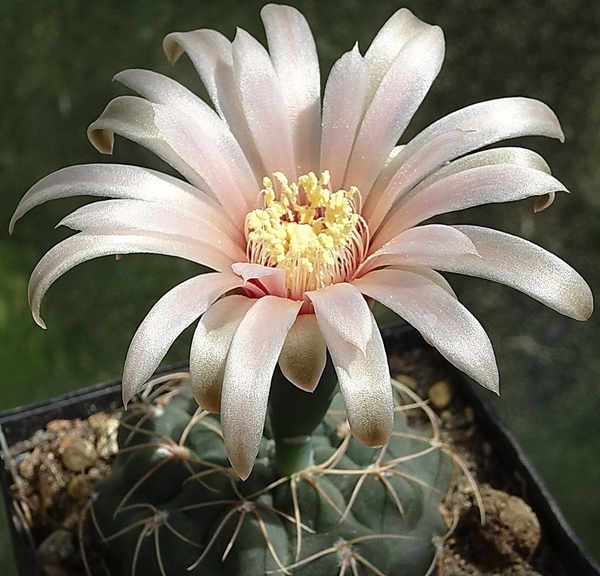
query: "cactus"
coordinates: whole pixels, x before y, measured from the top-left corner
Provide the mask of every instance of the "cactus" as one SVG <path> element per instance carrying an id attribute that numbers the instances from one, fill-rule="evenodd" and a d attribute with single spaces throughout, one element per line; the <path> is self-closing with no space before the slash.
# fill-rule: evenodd
<path id="1" fill-rule="evenodd" d="M 388 444 L 380 449 L 366 448 L 351 437 L 340 397 L 335 397 L 328 413 L 313 434 L 313 463 L 290 476 L 280 476 L 274 464 L 274 443 L 268 422 L 251 477 L 242 483 L 231 468 L 224 450 L 218 416 L 199 409 L 184 379 L 176 384 L 155 388 L 134 404 L 123 417 L 118 434 L 120 450 L 110 475 L 95 485 L 89 518 L 101 539 L 105 563 L 111 576 L 245 575 L 286 574 L 296 575 L 370 574 L 392 576 L 424 576 L 432 564 L 435 540 L 447 529 L 438 509 L 449 484 L 452 468 L 449 458 L 438 441 L 410 429 L 406 424 L 399 396 L 396 409 L 394 431 Z"/>

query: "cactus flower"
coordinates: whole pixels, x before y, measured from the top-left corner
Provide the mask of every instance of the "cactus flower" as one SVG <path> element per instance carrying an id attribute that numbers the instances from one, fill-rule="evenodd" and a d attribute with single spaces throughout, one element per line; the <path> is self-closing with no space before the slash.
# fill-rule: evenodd
<path id="1" fill-rule="evenodd" d="M 439 270 L 487 278 L 514 287 L 565 315 L 584 321 L 593 311 L 591 291 L 579 274 L 560 259 L 525 240 L 491 229 L 467 225 L 421 224 L 432 217 L 478 205 L 537 197 L 536 210 L 550 205 L 556 192 L 565 190 L 536 152 L 514 147 L 477 150 L 506 139 L 536 135 L 564 139 L 557 117 L 544 103 L 525 98 L 503 98 L 473 105 L 438 120 L 403 146 L 397 143 L 440 69 L 445 48 L 442 30 L 419 20 L 407 9 L 398 10 L 385 24 L 363 56 L 356 45 L 333 65 L 322 95 L 318 59 L 313 37 L 304 16 L 290 6 L 266 5 L 262 11 L 269 50 L 242 29 L 232 42 L 216 31 L 205 29 L 167 35 L 163 44 L 167 56 L 174 63 L 184 51 L 190 57 L 207 90 L 212 106 L 170 78 L 147 70 L 125 70 L 115 78 L 139 94 L 115 97 L 88 130 L 89 139 L 100 152 L 111 153 L 115 133 L 147 147 L 179 172 L 186 181 L 140 167 L 112 164 L 75 165 L 47 176 L 31 188 L 18 205 L 10 226 L 32 207 L 50 199 L 81 194 L 111 198 L 81 207 L 60 222 L 79 232 L 50 249 L 33 271 L 28 292 L 34 319 L 43 326 L 39 311 L 42 298 L 54 280 L 79 263 L 102 255 L 150 252 L 182 257 L 214 270 L 180 283 L 157 302 L 134 335 L 124 367 L 123 391 L 126 402 L 146 383 L 177 336 L 199 318 L 191 346 L 190 365 L 195 396 L 201 407 L 221 414 L 225 445 L 233 467 L 243 479 L 250 474 L 264 425 L 272 376 L 277 363 L 288 380 L 309 393 L 317 386 L 329 354 L 336 372 L 353 435 L 366 446 L 384 445 L 392 430 L 393 406 L 387 359 L 369 303 L 376 299 L 412 324 L 444 357 L 488 389 L 498 391 L 498 372 L 491 344 L 482 326 L 458 300 Z"/>

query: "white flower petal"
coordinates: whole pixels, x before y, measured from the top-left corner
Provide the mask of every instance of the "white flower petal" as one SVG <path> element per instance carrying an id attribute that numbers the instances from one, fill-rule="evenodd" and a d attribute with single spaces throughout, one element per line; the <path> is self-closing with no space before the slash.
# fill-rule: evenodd
<path id="1" fill-rule="evenodd" d="M 228 148 L 226 135 L 221 134 L 223 141 L 219 142 L 219 131 L 223 132 L 222 122 L 214 112 L 204 114 L 206 125 L 202 125 L 191 116 L 175 107 L 154 103 L 138 97 L 124 96 L 113 100 L 98 119 L 87 128 L 90 139 L 102 152 L 110 149 L 101 148 L 106 138 L 112 140 L 114 132 L 145 146 L 167 161 L 194 184 L 214 197 L 229 210 L 238 227 L 243 228 L 245 216 L 250 206 L 250 198 L 255 204 L 260 190 L 258 183 L 249 179 L 249 173 L 235 169 L 235 146 Z M 207 119 L 212 116 L 212 123 Z"/>
<path id="2" fill-rule="evenodd" d="M 492 100 L 475 104 L 445 116 L 424 130 L 403 147 L 382 172 L 374 186 L 370 199 L 364 204 L 363 215 L 373 229 L 377 227 L 395 201 L 429 174 L 452 160 L 477 149 L 502 140 L 524 136 L 545 136 L 563 140 L 564 136 L 556 116 L 548 106 L 539 101 L 519 97 Z"/>
<path id="3" fill-rule="evenodd" d="M 233 45 L 234 77 L 237 83 L 246 119 L 252 136 L 268 175 L 278 171 L 282 172 L 292 181 L 296 181 L 297 175 L 291 128 L 283 95 L 283 87 L 276 75 L 272 62 L 264 47 L 244 30 L 238 29 Z"/>
<path id="4" fill-rule="evenodd" d="M 340 389 L 344 402 L 351 431 L 358 441 L 367 446 L 376 447 L 385 444 L 388 440 L 393 427 L 393 397 L 387 358 L 378 326 L 371 314 L 372 331 L 370 339 L 363 352 L 340 335 L 339 331 L 333 328 L 328 320 L 324 321 L 317 312 L 317 320 L 331 357 L 338 379 Z"/>
<path id="5" fill-rule="evenodd" d="M 63 225 L 89 234 L 109 229 L 123 233 L 134 230 L 146 232 L 155 232 L 188 238 L 192 241 L 207 243 L 211 245 L 234 261 L 245 260 L 245 250 L 241 246 L 205 219 L 173 207 L 145 201 L 128 199 L 114 199 L 85 205 L 64 218 L 58 225 Z"/>
<path id="6" fill-rule="evenodd" d="M 353 50 L 345 54 L 333 65 L 326 84 L 323 106 L 323 115 L 320 166 L 320 172 L 329 170 L 331 178 L 331 190 L 337 190 L 342 187 L 348 163 L 358 128 L 362 119 L 366 100 L 368 81 L 368 69 L 356 45 Z"/>
<path id="7" fill-rule="evenodd" d="M 470 312 L 455 298 L 429 279 L 411 271 L 383 269 L 371 272 L 353 283 L 362 293 L 375 299 L 398 314 L 413 326 L 449 361 L 485 387 L 497 393 L 499 388 L 498 373 L 492 346 L 483 328 Z"/>
<path id="8" fill-rule="evenodd" d="M 192 167 L 187 164 L 171 147 L 160 133 L 154 122 L 154 106 L 143 98 L 132 96 L 119 96 L 110 102 L 97 120 L 88 126 L 88 139 L 101 153 L 112 154 L 114 143 L 114 134 L 118 134 L 145 147 L 174 168 L 195 186 L 207 193 L 209 192 L 207 185 Z"/>
<path id="9" fill-rule="evenodd" d="M 290 120 L 293 134 L 296 163 L 298 174 L 305 174 L 316 169 L 319 158 L 321 114 L 320 105 L 320 78 L 318 57 L 312 33 L 303 15 L 291 6 L 268 4 L 261 11 L 267 37 L 269 51 L 275 71 L 284 89 L 283 95 L 287 108 L 287 114 Z"/>
<path id="10" fill-rule="evenodd" d="M 370 100 L 401 49 L 410 39 L 431 26 L 416 18 L 407 8 L 402 8 L 393 14 L 379 31 L 365 54 L 365 60 L 368 65 L 370 74 L 370 87 L 368 100 Z"/>
<path id="11" fill-rule="evenodd" d="M 34 207 L 53 199 L 85 195 L 140 200 L 157 203 L 179 209 L 203 218 L 225 233 L 239 244 L 245 240 L 239 228 L 235 227 L 221 206 L 195 187 L 179 179 L 151 170 L 139 167 L 114 164 L 90 164 L 64 168 L 41 179 L 23 196 L 11 220 L 9 229 L 11 233 L 17 220 Z"/>
<path id="12" fill-rule="evenodd" d="M 318 384 L 326 364 L 327 355 L 326 346 L 320 331 L 316 318 L 314 314 L 300 314 L 296 319 L 287 336 L 279 358 L 279 366 L 284 376 L 293 384 L 299 388 L 312 393 Z"/>
<path id="13" fill-rule="evenodd" d="M 184 160 L 193 155 L 200 156 L 198 163 L 203 164 L 203 154 L 214 163 L 213 155 L 208 152 L 212 148 L 216 149 L 222 159 L 222 165 L 214 168 L 231 172 L 232 181 L 244 205 L 253 207 L 257 194 L 257 181 L 247 160 L 239 144 L 224 121 L 201 99 L 179 83 L 163 75 L 147 70 L 136 69 L 123 71 L 116 75 L 115 79 L 132 89 L 152 102 L 165 106 L 155 117 L 155 122 L 173 149 L 181 155 Z M 165 125 L 177 131 L 190 132 L 185 139 L 191 144 L 182 143 L 181 138 L 169 138 L 169 132 L 165 131 Z M 214 184 L 211 188 L 225 206 L 230 200 L 225 184 L 216 191 Z M 206 168 L 197 171 L 202 175 Z"/>
<path id="14" fill-rule="evenodd" d="M 373 184 L 388 158 L 391 151 L 404 131 L 413 115 L 425 96 L 441 67 L 444 54 L 444 39 L 441 28 L 431 26 L 407 42 L 400 51 L 381 82 L 366 111 L 354 145 L 344 183 L 344 188 L 354 185 L 360 190 L 362 195 L 366 199 Z"/>
<path id="15" fill-rule="evenodd" d="M 48 251 L 37 264 L 31 275 L 28 292 L 30 305 L 34 319 L 40 326 L 46 327 L 39 314 L 41 301 L 49 287 L 61 276 L 76 265 L 91 259 L 112 254 L 153 253 L 180 257 L 219 270 L 228 270 L 233 261 L 211 245 L 193 241 L 187 238 L 158 233 L 130 231 L 126 233 L 106 230 L 92 234 L 79 233 L 64 240 Z"/>
<path id="16" fill-rule="evenodd" d="M 306 293 L 314 307 L 320 327 L 326 324 L 343 339 L 360 349 L 364 354 L 368 344 L 372 338 L 372 314 L 363 296 L 352 284 L 344 283 L 337 283 L 324 288 Z"/>
<path id="17" fill-rule="evenodd" d="M 236 473 L 244 480 L 249 476 L 261 441 L 266 414 L 272 375 L 288 332 L 295 320 L 301 306 L 302 302 L 279 298 L 272 296 L 267 296 L 257 300 L 241 321 L 232 340 L 224 375 L 221 408 L 221 420 L 226 452 Z"/>
<path id="18" fill-rule="evenodd" d="M 532 196 L 540 196 L 557 191 L 564 191 L 565 187 L 556 179 L 545 172 L 529 167 L 510 164 L 501 164 L 476 167 L 453 174 L 418 189 L 405 200 L 400 200 L 392 209 L 383 225 L 373 238 L 371 249 L 376 250 L 399 233 L 433 216 L 484 204 L 514 201 Z"/>
<path id="19" fill-rule="evenodd" d="M 586 320 L 593 312 L 593 298 L 590 288 L 580 275 L 560 258 L 536 245 L 521 238 L 488 228 L 462 225 L 454 227 L 470 238 L 478 251 L 479 256 L 457 255 L 440 260 L 433 265 L 436 269 L 484 278 L 510 286 L 541 302 L 564 315 L 580 320 Z"/>
<path id="20" fill-rule="evenodd" d="M 245 283 L 251 280 L 258 280 L 260 284 L 264 289 L 265 293 L 277 296 L 284 298 L 287 297 L 286 280 L 286 275 L 284 270 L 265 266 L 259 264 L 238 262 L 232 265 L 232 271 L 242 277 Z"/>
<path id="21" fill-rule="evenodd" d="M 442 262 L 450 256 L 468 254 L 477 257 L 477 251 L 470 238 L 455 228 L 446 225 L 432 224 L 407 229 L 395 237 L 366 259 L 362 266 L 357 270 L 357 275 L 361 276 L 373 269 L 388 265 L 411 266 L 424 264 L 428 266 L 431 261 Z"/>
<path id="22" fill-rule="evenodd" d="M 255 300 L 242 295 L 234 295 L 224 297 L 215 302 L 202 316 L 195 331 L 190 350 L 190 366 L 191 386 L 195 399 L 202 408 L 214 413 L 221 413 L 221 395 L 225 364 L 233 336 L 239 324 L 250 307 L 254 304 Z"/>
<path id="23" fill-rule="evenodd" d="M 174 341 L 181 332 L 202 314 L 224 293 L 241 285 L 240 279 L 232 274 L 208 273 L 188 279 L 166 293 L 153 307 L 138 328 L 131 342 L 125 362 L 122 384 L 123 398 L 125 404 L 138 392 L 152 375 Z"/>
<path id="24" fill-rule="evenodd" d="M 204 29 L 181 33 L 173 33 L 166 36 L 163 43 L 164 51 L 173 64 L 183 52 L 187 53 L 199 74 L 218 113 L 228 124 L 253 168 L 256 180 L 260 180 L 266 173 L 265 169 L 249 129 L 241 101 L 237 83 L 234 78 L 233 66 L 232 43 L 220 33 L 213 30 Z"/>

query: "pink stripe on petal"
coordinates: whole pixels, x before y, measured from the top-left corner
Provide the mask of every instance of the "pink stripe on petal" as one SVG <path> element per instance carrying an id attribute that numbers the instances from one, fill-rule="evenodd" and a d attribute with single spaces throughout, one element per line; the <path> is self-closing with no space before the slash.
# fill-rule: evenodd
<path id="1" fill-rule="evenodd" d="M 138 253 L 153 253 L 180 257 L 219 270 L 229 270 L 232 260 L 209 244 L 193 241 L 187 238 L 165 234 L 131 231 L 123 233 L 100 231 L 93 234 L 79 233 L 64 240 L 49 250 L 37 264 L 31 275 L 28 292 L 30 305 L 34 319 L 40 326 L 46 327 L 39 314 L 42 298 L 51 285 L 66 272 L 82 262 L 106 255 Z"/>
<path id="2" fill-rule="evenodd" d="M 320 105 L 320 82 L 319 63 L 314 40 L 309 27 L 303 15 L 291 6 L 268 4 L 261 11 L 267 37 L 269 51 L 275 71 L 283 87 L 283 94 L 291 124 L 297 169 L 300 175 L 316 170 L 319 157 L 321 116 Z"/>
<path id="3" fill-rule="evenodd" d="M 367 91 L 368 79 L 368 69 L 356 45 L 353 50 L 343 55 L 334 65 L 330 73 L 326 84 L 323 107 L 322 141 L 321 146 L 320 171 L 329 170 L 331 178 L 331 190 L 337 190 L 342 187 L 348 163 L 358 128 L 362 119 Z"/>
<path id="4" fill-rule="evenodd" d="M 372 250 L 376 250 L 399 233 L 431 217 L 442 214 L 484 204 L 514 201 L 533 196 L 539 196 L 558 191 L 564 191 L 565 187 L 554 177 L 544 172 L 530 167 L 508 164 L 500 164 L 477 167 L 450 175 L 418 189 L 405 200 L 399 202 L 390 212 L 386 221 L 375 235 L 371 245 Z"/>
<path id="5" fill-rule="evenodd" d="M 272 296 L 267 296 L 257 300 L 244 317 L 238 327 L 232 340 L 225 370 L 222 392 L 221 417 L 222 427 L 226 451 L 236 473 L 244 480 L 249 476 L 259 448 L 265 421 L 269 393 L 273 372 L 288 332 L 295 320 L 302 303 Z"/>
<path id="6" fill-rule="evenodd" d="M 154 305 L 137 330 L 130 345 L 125 363 L 122 382 L 123 398 L 125 405 L 138 392 L 152 375 L 174 341 L 184 329 L 200 316 L 224 293 L 241 285 L 240 279 L 233 275 L 218 273 L 207 273 L 184 281 L 168 292 Z"/>
<path id="7" fill-rule="evenodd" d="M 250 131 L 268 174 L 278 171 L 283 172 L 290 181 L 295 181 L 297 177 L 290 120 L 283 95 L 284 88 L 277 77 L 271 60 L 264 47 L 244 30 L 238 29 L 233 45 L 234 77 L 237 83 L 244 111 Z"/>
<path id="8" fill-rule="evenodd" d="M 372 337 L 372 314 L 363 296 L 352 284 L 344 283 L 337 283 L 324 288 L 305 293 L 313 304 L 318 323 L 322 330 L 325 324 L 337 333 L 342 339 L 355 346 L 364 353 Z"/>
<path id="9" fill-rule="evenodd" d="M 418 330 L 446 359 L 487 388 L 497 393 L 499 388 L 497 367 L 492 347 L 488 337 L 483 328 L 471 313 L 454 297 L 432 280 L 411 271 L 383 269 L 373 271 L 353 283 L 362 293 L 375 299 L 398 314 Z"/>
<path id="10" fill-rule="evenodd" d="M 425 30 L 407 42 L 398 55 L 383 79 L 366 111 L 353 149 L 344 183 L 345 188 L 354 185 L 360 190 L 364 200 L 368 197 L 370 189 L 384 165 L 391 151 L 404 131 L 416 110 L 424 98 L 440 69 L 444 54 L 444 38 L 441 29 L 437 27 L 432 27 Z"/>
<path id="11" fill-rule="evenodd" d="M 191 386 L 195 399 L 202 408 L 214 413 L 221 413 L 221 397 L 222 385 L 226 361 L 234 334 L 244 316 L 255 301 L 245 296 L 236 294 L 222 298 L 214 303 L 202 316 L 195 331 L 190 350 L 190 366 Z"/>
<path id="12" fill-rule="evenodd" d="M 364 352 L 341 337 L 340 333 L 327 322 L 322 322 L 317 315 L 317 320 L 331 357 L 338 379 L 340 389 L 344 402 L 351 431 L 357 440 L 366 446 L 375 447 L 383 445 L 387 442 L 392 431 L 394 418 L 392 389 L 386 353 L 378 326 L 371 314 L 371 337 L 366 346 Z"/>

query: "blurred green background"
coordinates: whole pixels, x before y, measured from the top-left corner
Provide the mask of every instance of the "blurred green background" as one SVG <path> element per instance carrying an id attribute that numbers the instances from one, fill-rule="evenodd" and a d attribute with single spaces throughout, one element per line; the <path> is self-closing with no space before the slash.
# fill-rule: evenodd
<path id="1" fill-rule="evenodd" d="M 151 306 L 165 291 L 194 273 L 195 265 L 175 259 L 145 255 L 98 259 L 72 270 L 49 291 L 42 309 L 49 330 L 40 330 L 31 319 L 26 298 L 27 277 L 44 252 L 69 233 L 52 227 L 82 200 L 62 200 L 39 207 L 22 220 L 11 238 L 7 232 L 8 221 L 21 195 L 42 176 L 68 165 L 106 160 L 87 141 L 85 131 L 112 97 L 125 91 L 110 79 L 124 68 L 143 67 L 171 75 L 199 92 L 201 85 L 186 57 L 172 69 L 162 54 L 161 40 L 169 32 L 205 27 L 218 29 L 232 39 L 237 25 L 264 39 L 258 1 L 88 0 L 3 0 L 0 4 L 0 280 L 0 410 L 50 397 L 120 375 L 130 336 Z M 504 96 L 521 95 L 541 99 L 557 111 L 566 135 L 566 144 L 542 139 L 519 140 L 519 144 L 541 152 L 572 194 L 559 196 L 550 210 L 534 215 L 533 201 L 479 208 L 451 216 L 448 221 L 489 225 L 530 239 L 566 259 L 586 278 L 598 296 L 600 273 L 600 4 L 577 0 L 444 0 L 369 1 L 365 0 L 290 1 L 304 12 L 315 34 L 325 76 L 334 60 L 358 41 L 363 52 L 381 25 L 397 9 L 405 5 L 424 21 L 441 25 L 447 37 L 447 57 L 441 73 L 405 136 L 409 137 L 446 113 L 478 101 Z M 597 315 L 584 324 L 566 319 L 511 289 L 480 280 L 453 277 L 451 281 L 463 302 L 475 313 L 490 334 L 499 360 L 502 396 L 495 404 L 539 470 L 573 527 L 592 553 L 600 558 L 600 424 L 599 355 L 600 321 Z M 119 138 L 113 160 L 165 169 L 161 162 L 141 148 Z M 10 547 L 3 516 L 0 520 L 0 566 L 10 566 Z M 189 330 L 174 345 L 165 362 L 187 359 Z"/>

